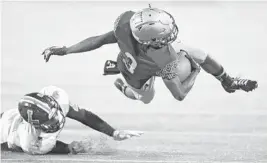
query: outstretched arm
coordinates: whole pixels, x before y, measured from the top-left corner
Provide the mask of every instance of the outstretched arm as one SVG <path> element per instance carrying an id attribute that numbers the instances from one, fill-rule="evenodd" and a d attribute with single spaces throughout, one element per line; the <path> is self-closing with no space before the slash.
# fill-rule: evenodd
<path id="1" fill-rule="evenodd" d="M 106 122 L 100 118 L 100 117 L 93 113 L 85 109 L 81 108 L 80 108 L 76 105 L 72 105 L 71 103 L 69 111 L 67 115 L 67 117 L 71 118 L 72 119 L 76 120 L 93 129 L 100 132 L 112 137 L 115 130 L 113 127 L 112 127 Z"/>
<path id="2" fill-rule="evenodd" d="M 90 37 L 80 42 L 69 47 L 63 46 L 65 47 L 61 47 L 53 46 L 46 49 L 44 51 L 42 54 L 43 55 L 46 62 L 50 61 L 49 60 L 52 55 L 56 55 L 61 56 L 74 53 L 80 53 L 97 49 L 103 45 L 107 44 L 116 43 L 117 41 L 116 37 L 115 36 L 114 31 L 110 31 L 110 32 L 97 36 Z"/>
<path id="3" fill-rule="evenodd" d="M 71 118 L 78 121 L 95 130 L 105 134 L 109 136 L 113 137 L 113 139 L 118 141 L 128 139 L 132 137 L 138 137 L 142 135 L 144 133 L 140 131 L 122 130 L 117 130 L 112 127 L 106 122 L 100 118 L 100 117 L 93 113 L 85 109 L 81 108 L 80 108 L 76 105 L 72 105 L 71 103 L 70 107 L 67 117 Z"/>
<path id="4" fill-rule="evenodd" d="M 77 53 L 79 53 L 93 50 L 98 48 L 102 46 L 103 45 L 107 44 L 116 43 L 117 41 L 116 37 L 115 36 L 113 31 L 111 31 L 102 35 L 90 37 L 78 43 L 71 46 L 66 49 L 66 54 Z"/>
<path id="5" fill-rule="evenodd" d="M 122 140 L 127 139 L 134 136 L 139 136 L 143 133 L 140 132 L 134 131 L 120 131 L 116 130 L 112 127 L 109 124 L 93 113 L 84 109 L 80 108 L 76 105 L 71 104 L 70 107 L 67 117 L 78 121 L 96 130 L 114 138 L 116 140 Z M 61 141 L 57 140 L 55 145 L 54 148 L 48 153 L 61 154 L 67 154 L 69 153 L 74 154 L 81 153 L 87 151 L 89 147 L 86 145 L 81 141 L 74 141 L 69 144 L 65 143 Z"/>
<path id="6" fill-rule="evenodd" d="M 84 109 L 80 109 L 78 106 L 70 105 L 69 111 L 67 115 L 67 117 L 78 121 L 98 131 L 110 136 L 113 136 L 115 129 L 113 128 L 108 124 L 96 115 L 93 113 Z M 70 144 L 57 140 L 55 145 L 54 148 L 48 153 L 59 154 L 70 154 L 68 153 L 74 154 L 78 153 L 83 152 L 85 151 L 84 147 L 85 146 L 81 144 L 83 143 L 78 141 L 74 141 Z"/>

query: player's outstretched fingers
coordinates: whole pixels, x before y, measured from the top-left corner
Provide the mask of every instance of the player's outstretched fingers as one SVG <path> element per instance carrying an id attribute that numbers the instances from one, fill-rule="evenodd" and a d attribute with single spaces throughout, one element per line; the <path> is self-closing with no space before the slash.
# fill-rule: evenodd
<path id="1" fill-rule="evenodd" d="M 61 47 L 57 46 L 52 46 L 52 47 L 45 49 L 43 53 L 41 54 L 44 55 L 44 58 L 46 62 L 48 62 L 51 56 L 54 55 L 62 56 L 67 54 L 67 47 L 65 46 Z"/>
<path id="2" fill-rule="evenodd" d="M 131 137 L 135 137 L 133 136 L 138 137 L 139 137 L 145 133 L 141 131 L 129 131 L 129 135 L 130 133 Z"/>
<path id="3" fill-rule="evenodd" d="M 140 131 L 123 130 L 116 130 L 113 135 L 114 140 L 115 140 L 119 141 L 128 139 L 132 137 L 139 137 L 144 133 Z"/>
<path id="4" fill-rule="evenodd" d="M 141 131 L 124 131 L 127 139 L 134 137 L 139 137 L 143 134 L 145 134 Z"/>
<path id="5" fill-rule="evenodd" d="M 45 61 L 48 62 L 50 58 L 51 54 L 51 52 L 50 48 L 46 48 L 48 49 L 45 49 L 41 55 L 43 55 Z"/>

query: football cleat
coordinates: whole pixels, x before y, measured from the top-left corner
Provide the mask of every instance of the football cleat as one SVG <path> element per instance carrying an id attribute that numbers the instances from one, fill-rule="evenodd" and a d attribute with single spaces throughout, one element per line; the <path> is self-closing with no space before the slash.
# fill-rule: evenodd
<path id="1" fill-rule="evenodd" d="M 257 81 L 255 81 L 247 79 L 236 78 L 232 78 L 232 80 L 231 84 L 224 82 L 222 82 L 222 85 L 225 90 L 230 93 L 235 92 L 235 90 L 242 90 L 246 92 L 252 91 L 258 87 Z"/>
<path id="2" fill-rule="evenodd" d="M 252 91 L 258 87 L 257 81 L 250 80 L 248 79 L 234 78 L 230 76 L 224 71 L 220 74 L 222 75 L 215 76 L 220 82 L 221 80 L 221 84 L 225 90 L 226 91 L 229 93 L 232 93 L 236 91 L 237 90 L 242 90 L 246 92 Z"/>

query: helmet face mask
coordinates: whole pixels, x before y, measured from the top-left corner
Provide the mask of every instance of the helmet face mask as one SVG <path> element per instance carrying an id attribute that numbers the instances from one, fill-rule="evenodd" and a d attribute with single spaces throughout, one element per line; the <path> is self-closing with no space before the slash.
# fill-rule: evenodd
<path id="1" fill-rule="evenodd" d="M 54 114 L 48 121 L 41 124 L 40 127 L 41 130 L 46 133 L 53 133 L 63 128 L 63 127 L 65 123 L 65 119 L 63 114 L 62 111 L 58 110 L 54 113 Z"/>
<path id="2" fill-rule="evenodd" d="M 24 120 L 33 125 L 36 129 L 40 129 L 42 131 L 46 133 L 52 133 L 56 132 L 61 129 L 62 129 L 65 123 L 65 117 L 57 101 L 52 97 L 38 93 L 31 93 L 26 95 L 20 100 L 18 108 L 20 113 Z"/>
<path id="3" fill-rule="evenodd" d="M 179 31 L 174 19 L 170 14 L 165 11 L 159 9 L 153 8 L 147 8 L 140 11 L 138 12 L 133 15 L 130 21 L 130 25 L 132 32 L 133 37 L 141 44 L 144 45 L 157 49 L 161 48 L 171 43 L 177 39 L 178 31 Z"/>
<path id="4" fill-rule="evenodd" d="M 140 43 L 145 45 L 149 45 L 151 47 L 155 49 L 159 49 L 165 46 L 166 46 L 176 40 L 178 33 L 178 27 L 176 26 L 175 25 L 172 31 L 169 35 L 169 36 L 159 39 L 155 38 L 150 41 L 143 41 L 143 42 L 141 41 Z"/>

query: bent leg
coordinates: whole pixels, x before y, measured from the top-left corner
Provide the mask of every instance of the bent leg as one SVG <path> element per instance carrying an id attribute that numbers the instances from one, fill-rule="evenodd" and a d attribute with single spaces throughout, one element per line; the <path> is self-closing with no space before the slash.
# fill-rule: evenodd
<path id="1" fill-rule="evenodd" d="M 155 93 L 154 85 L 155 79 L 155 77 L 150 78 L 146 83 L 145 83 L 141 89 L 137 89 L 133 88 L 132 89 L 140 95 L 141 95 L 141 96 L 139 100 L 143 102 L 144 104 L 148 104 L 149 103 L 153 100 Z"/>
<path id="2" fill-rule="evenodd" d="M 188 54 L 198 63 L 199 63 L 203 70 L 212 75 L 221 82 L 222 87 L 223 85 L 224 90 L 228 92 L 228 93 L 232 93 L 236 91 L 237 90 L 243 90 L 247 92 L 255 89 L 258 87 L 257 83 L 258 82 L 253 80 L 236 78 L 232 77 L 226 73 L 222 65 L 214 59 L 209 55 L 203 51 L 198 49 L 190 48 L 189 47 Z"/>
<path id="3" fill-rule="evenodd" d="M 114 84 L 115 84 L 116 87 L 127 97 L 134 100 L 139 100 L 143 102 L 144 104 L 148 104 L 149 103 L 153 100 L 155 92 L 154 87 L 154 85 L 155 77 L 151 77 L 140 89 L 135 88 L 128 84 L 125 84 L 121 79 L 117 79 Z"/>

